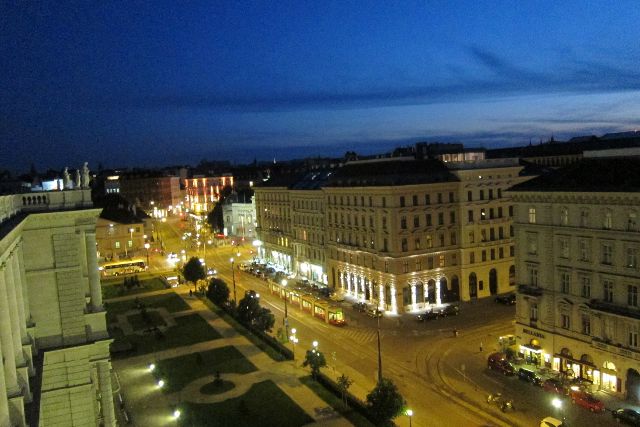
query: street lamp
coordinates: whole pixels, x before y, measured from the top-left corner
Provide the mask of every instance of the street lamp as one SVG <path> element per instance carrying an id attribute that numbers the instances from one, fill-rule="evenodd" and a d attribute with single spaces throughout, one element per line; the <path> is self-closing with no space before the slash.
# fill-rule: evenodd
<path id="1" fill-rule="evenodd" d="M 564 415 L 562 409 L 562 400 L 558 398 L 553 398 L 551 404 L 552 402 L 552 405 L 556 410 L 560 418 L 562 418 L 564 421 Z"/>
<path id="2" fill-rule="evenodd" d="M 146 250 L 147 265 L 150 269 L 149 256 L 149 251 L 150 245 L 148 242 L 144 244 L 144 246 Z"/>
<path id="3" fill-rule="evenodd" d="M 287 284 L 287 279 L 282 279 L 281 283 L 284 289 L 284 317 L 283 321 L 285 329 L 285 337 L 289 337 L 288 322 L 288 315 L 287 304 L 288 296 L 286 288 Z"/>
<path id="4" fill-rule="evenodd" d="M 406 412 L 406 414 L 409 418 L 409 427 L 413 426 L 412 425 L 412 421 L 413 411 L 411 409 L 407 409 Z"/>
<path id="5" fill-rule="evenodd" d="M 381 351 L 380 330 L 380 317 L 381 317 L 378 312 L 378 309 L 376 309 L 377 329 L 377 337 L 378 359 L 378 383 L 382 382 L 382 362 Z"/>
<path id="6" fill-rule="evenodd" d="M 130 243 L 133 250 L 133 233 L 134 229 L 133 228 L 129 228 L 130 235 L 130 239 L 126 246 L 130 245 L 128 244 Z"/>
<path id="7" fill-rule="evenodd" d="M 291 331 L 292 335 L 289 338 L 292 344 L 293 352 L 293 358 L 295 364 L 295 345 L 298 341 L 296 334 L 297 331 L 296 328 L 292 328 Z"/>
<path id="8" fill-rule="evenodd" d="M 236 285 L 235 279 L 234 262 L 234 258 L 230 258 L 231 267 L 232 273 L 233 291 L 234 295 L 234 302 L 237 307 Z"/>

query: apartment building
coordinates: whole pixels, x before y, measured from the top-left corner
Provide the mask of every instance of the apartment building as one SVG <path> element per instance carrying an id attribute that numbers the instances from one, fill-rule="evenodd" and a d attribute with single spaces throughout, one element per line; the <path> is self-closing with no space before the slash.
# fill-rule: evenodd
<path id="1" fill-rule="evenodd" d="M 107 181 L 117 180 L 119 188 L 119 193 L 132 204 L 144 210 L 150 215 L 157 217 L 165 217 L 167 213 L 180 204 L 183 199 L 180 187 L 180 178 L 176 176 L 166 176 L 163 172 L 147 171 L 136 171 L 109 177 Z M 112 181 L 109 186 L 115 185 Z"/>
<path id="2" fill-rule="evenodd" d="M 515 160 L 460 162 L 443 162 L 435 159 L 417 160 L 412 157 L 354 161 L 328 173 L 324 181 L 312 188 L 300 184 L 309 178 L 290 178 L 290 182 L 256 187 L 256 208 L 258 212 L 259 237 L 264 241 L 263 257 L 276 261 L 275 255 L 286 252 L 292 259 L 291 265 L 296 273 L 304 272 L 302 266 L 313 262 L 323 281 L 331 287 L 392 313 L 422 310 L 449 301 L 474 299 L 509 291 L 515 283 L 509 201 L 503 191 L 527 178 L 520 176 L 522 169 Z M 292 211 L 292 217 L 273 213 Z M 281 242 L 293 243 L 293 248 L 280 246 Z M 308 260 L 310 254 L 315 254 L 315 260 Z M 278 239 L 273 235 L 277 228 Z"/>
<path id="3" fill-rule="evenodd" d="M 206 215 L 212 210 L 220 198 L 223 188 L 228 186 L 233 188 L 234 184 L 233 176 L 226 175 L 215 177 L 207 177 L 201 176 L 185 179 L 185 189 L 186 193 L 185 198 L 185 207 L 192 213 L 196 215 Z"/>
<path id="4" fill-rule="evenodd" d="M 0 196 L 0 360 L 4 361 L 0 374 L 0 426 L 21 426 L 116 425 L 111 382 L 110 343 L 102 300 L 96 250 L 95 224 L 101 209 L 92 209 L 90 189 L 57 191 Z M 30 384 L 38 384 L 32 390 Z"/>
<path id="5" fill-rule="evenodd" d="M 585 159 L 573 165 L 514 187 L 509 192 L 516 209 L 515 228 L 518 291 L 517 302 L 516 333 L 522 353 L 536 362 L 568 376 L 580 378 L 593 384 L 594 389 L 604 389 L 640 401 L 640 307 L 639 303 L 640 275 L 638 256 L 640 249 L 640 161 L 638 157 L 623 159 Z"/>

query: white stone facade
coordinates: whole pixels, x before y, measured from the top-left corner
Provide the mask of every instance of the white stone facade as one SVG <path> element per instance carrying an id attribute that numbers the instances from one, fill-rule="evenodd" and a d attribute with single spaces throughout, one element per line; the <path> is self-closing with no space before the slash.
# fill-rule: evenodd
<path id="1" fill-rule="evenodd" d="M 31 425 L 52 426 L 116 424 L 111 390 L 109 340 L 102 301 L 96 251 L 95 224 L 100 210 L 91 208 L 90 190 L 71 190 L 67 191 L 0 196 L 0 353 L 5 362 L 0 374 L 0 426 L 26 426 L 29 419 Z M 36 411 L 25 414 L 25 404 L 34 400 L 28 379 L 41 374 L 41 388 L 35 400 L 41 403 Z"/>
<path id="2" fill-rule="evenodd" d="M 256 224 L 256 209 L 254 200 L 252 196 L 250 203 L 242 203 L 238 202 L 226 203 L 223 206 L 223 220 L 227 235 L 251 242 L 256 236 L 255 230 Z"/>

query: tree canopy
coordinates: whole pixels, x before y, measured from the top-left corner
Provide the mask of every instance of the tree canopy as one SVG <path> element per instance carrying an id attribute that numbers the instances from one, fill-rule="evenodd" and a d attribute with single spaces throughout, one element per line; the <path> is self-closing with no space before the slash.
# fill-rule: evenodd
<path id="1" fill-rule="evenodd" d="M 367 395 L 366 400 L 368 410 L 378 425 L 386 426 L 391 424 L 391 420 L 402 414 L 406 404 L 404 399 L 399 392 L 395 384 L 390 380 L 386 378 L 382 378 L 377 384 L 371 392 Z"/>
<path id="2" fill-rule="evenodd" d="M 182 270 L 182 273 L 185 279 L 195 284 L 198 280 L 202 280 L 206 277 L 206 273 L 204 267 L 200 261 L 197 257 L 191 257 L 184 266 Z"/>
<path id="3" fill-rule="evenodd" d="M 313 348 L 314 349 L 307 350 L 303 363 L 303 367 L 309 366 L 311 369 L 312 376 L 315 380 L 320 371 L 320 368 L 326 366 L 326 360 L 324 354 L 317 349 Z"/>
<path id="4" fill-rule="evenodd" d="M 222 279 L 216 278 L 212 278 L 209 283 L 207 291 L 207 296 L 215 305 L 221 306 L 227 303 L 229 299 L 230 291 L 226 283 Z"/>

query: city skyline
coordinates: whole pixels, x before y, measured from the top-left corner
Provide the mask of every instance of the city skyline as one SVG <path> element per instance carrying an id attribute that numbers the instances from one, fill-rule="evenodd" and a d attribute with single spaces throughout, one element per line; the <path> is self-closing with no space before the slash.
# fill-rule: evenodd
<path id="1" fill-rule="evenodd" d="M 365 2 L 191 3 L 184 5 L 157 2 L 124 6 L 116 4 L 19 3 L 8 6 L 0 34 L 0 51 L 6 60 L 1 67 L 0 140 L 4 154 L 1 168 L 25 171 L 32 162 L 39 169 L 73 166 L 87 159 L 94 168 L 99 162 L 108 167 L 137 165 L 194 164 L 203 159 L 242 162 L 310 156 L 336 156 L 350 150 L 365 154 L 422 141 L 462 142 L 466 146 L 504 147 L 549 139 L 632 130 L 638 125 L 640 85 L 634 75 L 639 56 L 637 22 L 640 12 L 632 3 L 539 2 L 512 7 L 509 2 L 479 5 L 472 2 L 386 5 Z"/>

